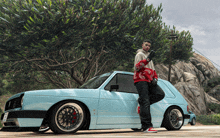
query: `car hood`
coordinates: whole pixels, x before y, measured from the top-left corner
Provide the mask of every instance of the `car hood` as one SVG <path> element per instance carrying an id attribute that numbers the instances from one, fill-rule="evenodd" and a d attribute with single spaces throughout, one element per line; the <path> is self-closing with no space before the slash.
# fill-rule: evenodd
<path id="1" fill-rule="evenodd" d="M 44 96 L 57 96 L 61 97 L 70 96 L 87 97 L 96 97 L 97 93 L 98 95 L 98 90 L 96 89 L 50 89 L 46 90 L 42 90 L 30 91 L 24 93 L 29 95 Z"/>
<path id="2" fill-rule="evenodd" d="M 9 98 L 9 100 L 20 96 L 22 94 L 32 96 L 53 96 L 62 97 L 71 96 L 75 97 L 73 96 L 82 97 L 88 97 L 93 98 L 91 97 L 97 98 L 99 95 L 99 90 L 97 89 L 49 89 L 45 90 L 38 90 L 23 92 L 16 94 Z"/>

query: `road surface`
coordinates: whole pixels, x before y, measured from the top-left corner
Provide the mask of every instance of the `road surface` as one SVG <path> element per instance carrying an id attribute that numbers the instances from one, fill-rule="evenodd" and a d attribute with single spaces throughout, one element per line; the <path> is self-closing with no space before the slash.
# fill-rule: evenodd
<path id="1" fill-rule="evenodd" d="M 164 128 L 158 128 L 158 133 L 152 133 L 134 132 L 133 130 L 129 129 L 121 129 L 101 130 L 94 130 L 78 131 L 77 133 L 73 134 L 63 134 L 65 135 L 59 134 L 60 135 L 55 134 L 51 131 L 49 131 L 44 134 L 36 134 L 32 132 L 4 132 L 0 131 L 0 138 L 51 138 L 118 138 L 116 137 L 123 138 L 180 138 L 184 137 L 191 138 L 220 138 L 220 126 L 216 125 L 193 126 L 186 125 L 188 126 L 183 126 L 180 130 L 176 131 L 168 131 Z"/>

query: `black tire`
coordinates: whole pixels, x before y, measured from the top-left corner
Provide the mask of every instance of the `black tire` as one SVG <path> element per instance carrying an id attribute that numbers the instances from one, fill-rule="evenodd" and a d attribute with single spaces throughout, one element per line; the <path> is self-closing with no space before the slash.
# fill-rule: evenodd
<path id="1" fill-rule="evenodd" d="M 48 131 L 49 130 L 50 130 L 49 126 L 41 126 L 38 131 L 33 131 L 33 132 L 38 134 L 42 134 Z"/>
<path id="2" fill-rule="evenodd" d="M 130 128 L 134 131 L 141 131 L 141 129 L 139 128 Z"/>
<path id="3" fill-rule="evenodd" d="M 55 133 L 63 134 L 68 133 L 74 133 L 78 131 L 85 123 L 86 117 L 85 109 L 84 108 L 80 103 L 76 102 L 64 102 L 59 104 L 53 109 L 50 119 L 50 123 L 49 125 L 52 131 Z"/>
<path id="4" fill-rule="evenodd" d="M 181 110 L 175 107 L 172 107 L 168 109 L 164 117 L 164 119 L 163 126 L 168 130 L 178 130 L 183 126 L 184 122 L 184 118 L 182 112 L 180 111 Z"/>
<path id="5" fill-rule="evenodd" d="M 191 125 L 195 125 L 196 124 L 196 120 L 195 117 L 193 118 L 192 119 L 190 123 Z"/>

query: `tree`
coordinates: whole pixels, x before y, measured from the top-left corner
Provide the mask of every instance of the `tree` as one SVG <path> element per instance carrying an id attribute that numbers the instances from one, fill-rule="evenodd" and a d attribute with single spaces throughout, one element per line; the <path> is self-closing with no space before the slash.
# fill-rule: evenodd
<path id="1" fill-rule="evenodd" d="M 182 32 L 176 31 L 176 29 L 174 25 L 172 30 L 171 28 L 164 25 L 165 28 L 163 29 L 165 30 L 167 35 L 166 34 L 167 39 L 172 33 L 178 38 L 174 39 L 172 40 L 174 41 L 167 42 L 167 45 L 169 48 L 171 44 L 172 46 L 172 64 L 174 64 L 178 61 L 183 61 L 188 62 L 190 57 L 194 56 L 193 55 L 192 47 L 193 43 L 193 39 L 189 31 L 184 31 L 186 30 L 180 31 Z M 168 64 L 169 62 L 169 55 L 170 49 L 168 48 L 165 55 L 167 56 L 163 62 L 164 64 Z"/>
<path id="2" fill-rule="evenodd" d="M 73 0 L 69 1 L 59 0 L 38 0 L 34 1 L 30 0 L 1 0 L 0 12 L 0 47 L 1 73 L 10 73 L 15 75 L 21 74 L 30 78 L 34 78 L 36 82 L 47 83 L 52 83 L 58 87 L 75 87 L 82 84 L 90 78 L 96 75 L 116 69 L 120 65 L 132 60 L 134 56 L 135 51 L 145 37 L 152 39 L 155 43 L 155 49 L 160 49 L 157 54 L 164 55 L 162 51 L 164 47 L 162 42 L 164 37 L 161 32 L 162 24 L 160 13 L 162 9 L 160 5 L 157 9 L 150 5 L 145 4 L 145 0 Z"/>

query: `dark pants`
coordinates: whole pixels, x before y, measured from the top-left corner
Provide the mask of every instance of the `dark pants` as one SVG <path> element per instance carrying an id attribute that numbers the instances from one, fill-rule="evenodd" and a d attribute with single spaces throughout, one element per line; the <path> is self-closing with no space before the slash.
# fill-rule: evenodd
<path id="1" fill-rule="evenodd" d="M 153 127 L 152 123 L 151 122 L 151 116 L 150 109 L 150 105 L 159 101 L 163 99 L 165 95 L 163 91 L 158 85 L 152 86 L 151 83 L 149 83 L 145 81 L 143 81 L 135 83 L 135 85 L 139 94 L 139 98 L 138 100 L 140 107 L 140 117 L 143 130 L 144 129 L 151 127 Z"/>

